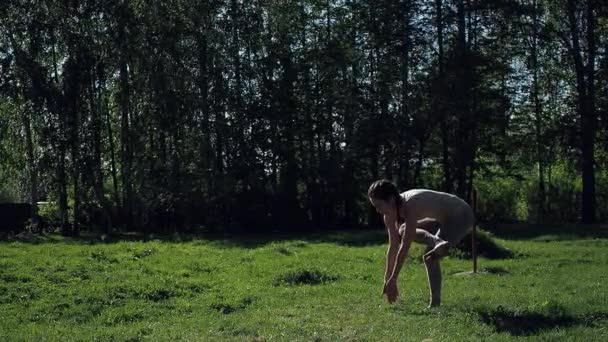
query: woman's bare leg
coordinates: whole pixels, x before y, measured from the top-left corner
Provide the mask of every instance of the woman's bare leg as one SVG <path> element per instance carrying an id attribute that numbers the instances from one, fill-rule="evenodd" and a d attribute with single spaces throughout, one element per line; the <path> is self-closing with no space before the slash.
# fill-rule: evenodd
<path id="1" fill-rule="evenodd" d="M 429 250 L 429 251 L 434 248 L 438 241 L 438 237 L 430 233 L 426 230 L 422 229 L 416 229 L 416 235 L 414 241 L 418 243 L 426 245 Z"/>
<path id="2" fill-rule="evenodd" d="M 429 307 L 436 307 L 440 305 L 441 301 L 441 283 L 442 279 L 440 266 L 439 262 L 439 258 L 430 257 L 428 256 L 433 256 L 435 251 L 442 249 L 446 242 L 438 236 L 440 232 L 435 229 L 436 234 L 432 234 L 428 231 L 423 229 L 416 229 L 416 236 L 415 241 L 427 246 L 422 258 L 426 268 L 428 283 L 429 284 L 430 298 Z"/>
<path id="3" fill-rule="evenodd" d="M 426 268 L 429 287 L 430 293 L 430 300 L 429 307 L 436 307 L 440 305 L 441 301 L 441 283 L 442 279 L 440 267 L 439 258 L 425 258 L 423 255 L 423 261 Z M 426 250 L 430 252 L 430 248 Z"/>
<path id="4" fill-rule="evenodd" d="M 426 268 L 430 294 L 430 298 L 429 307 L 436 307 L 440 305 L 441 301 L 441 283 L 442 279 L 439 261 L 440 258 L 429 257 L 429 255 L 434 255 L 433 252 L 436 251 L 438 246 L 443 246 L 447 242 L 439 237 L 439 226 L 436 221 L 428 220 L 429 221 L 418 222 L 421 228 L 428 228 L 428 230 L 418 228 L 416 231 L 415 242 L 426 245 L 426 249 L 422 258 Z M 402 234 L 402 230 L 406 227 L 402 227 L 399 233 Z M 434 232 L 436 234 L 432 234 L 429 230 Z"/>

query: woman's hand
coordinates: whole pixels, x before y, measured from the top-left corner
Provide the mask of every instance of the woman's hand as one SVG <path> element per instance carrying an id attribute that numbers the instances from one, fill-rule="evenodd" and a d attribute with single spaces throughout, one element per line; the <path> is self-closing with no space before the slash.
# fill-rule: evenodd
<path id="1" fill-rule="evenodd" d="M 392 304 L 394 302 L 395 302 L 399 295 L 399 292 L 397 286 L 396 281 L 394 278 L 390 278 L 387 282 L 385 282 L 383 290 L 383 295 L 386 295 L 388 302 Z"/>

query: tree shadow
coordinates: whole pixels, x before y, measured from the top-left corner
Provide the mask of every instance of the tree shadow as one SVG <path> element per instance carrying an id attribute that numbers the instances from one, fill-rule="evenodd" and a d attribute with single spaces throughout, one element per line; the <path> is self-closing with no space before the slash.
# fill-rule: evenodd
<path id="1" fill-rule="evenodd" d="M 497 225 L 493 227 L 486 227 L 492 234 L 499 238 L 513 240 L 529 240 L 534 239 L 538 241 L 559 241 L 600 238 L 604 239 L 608 237 L 608 225 L 593 225 L 571 224 L 505 224 L 503 225 Z"/>
<path id="2" fill-rule="evenodd" d="M 381 245 L 387 243 L 388 239 L 384 230 L 339 230 L 341 231 L 307 232 L 279 233 L 259 235 L 254 234 L 248 235 L 243 234 L 233 235 L 224 235 L 220 236 L 206 235 L 203 239 L 210 242 L 218 247 L 227 248 L 243 248 L 252 249 L 262 247 L 271 243 L 290 243 L 292 247 L 297 247 L 301 248 L 313 243 L 327 243 L 351 247 L 365 247 Z"/>
<path id="3" fill-rule="evenodd" d="M 477 310 L 480 321 L 493 327 L 497 333 L 506 332 L 513 336 L 529 336 L 537 334 L 543 331 L 559 328 L 567 328 L 579 325 L 586 326 L 595 326 L 598 322 L 603 321 L 608 319 L 608 312 L 595 312 L 586 314 L 582 316 L 577 316 L 567 313 L 565 309 L 558 305 L 551 305 L 544 309 L 536 310 L 512 308 L 499 306 L 491 310 Z"/>
<path id="4" fill-rule="evenodd" d="M 503 276 L 507 276 L 511 274 L 511 272 L 504 268 L 495 266 L 493 267 L 483 267 L 479 269 L 478 269 L 477 273 L 473 273 L 470 271 L 455 270 L 449 273 L 451 275 L 486 275 L 502 277 Z"/>
<path id="5" fill-rule="evenodd" d="M 385 230 L 367 230 L 359 229 L 355 230 L 304 231 L 267 233 L 263 234 L 255 233 L 210 233 L 162 235 L 154 234 L 147 234 L 136 232 L 116 233 L 108 235 L 95 234 L 84 232 L 79 237 L 63 237 L 58 234 L 51 234 L 33 235 L 25 239 L 15 239 L 7 241 L 31 244 L 56 244 L 54 243 L 85 245 L 99 245 L 123 242 L 145 242 L 154 241 L 166 243 L 179 243 L 188 242 L 214 245 L 219 248 L 236 248 L 255 249 L 273 243 L 291 243 L 291 247 L 304 247 L 311 243 L 330 243 L 343 246 L 362 247 L 381 245 L 388 242 Z"/>
<path id="6" fill-rule="evenodd" d="M 123 232 L 111 234 L 99 234 L 84 232 L 79 237 L 63 237 L 58 234 L 29 235 L 24 239 L 8 240 L 31 244 L 38 244 L 57 243 L 87 245 L 108 244 L 120 242 L 139 242 L 158 241 L 166 243 L 196 242 L 205 243 L 210 243 L 220 248 L 238 248 L 255 249 L 271 243 L 291 242 L 296 247 L 302 247 L 309 243 L 328 243 L 351 247 L 363 247 L 383 245 L 388 242 L 386 231 L 382 229 L 315 230 L 303 231 L 260 233 L 225 233 L 203 232 L 184 234 L 172 234 L 162 235 L 137 232 Z M 601 226 L 586 226 L 564 225 L 557 226 L 541 225 L 501 225 L 494 227 L 488 227 L 489 234 L 481 229 L 476 236 L 478 255 L 489 259 L 500 259 L 511 258 L 520 256 L 519 254 L 499 245 L 493 238 L 518 240 L 533 239 L 540 241 L 570 240 L 592 238 L 608 238 L 608 228 Z M 471 258 L 471 239 L 469 234 L 457 247 L 451 249 L 451 256 L 465 258 Z"/>

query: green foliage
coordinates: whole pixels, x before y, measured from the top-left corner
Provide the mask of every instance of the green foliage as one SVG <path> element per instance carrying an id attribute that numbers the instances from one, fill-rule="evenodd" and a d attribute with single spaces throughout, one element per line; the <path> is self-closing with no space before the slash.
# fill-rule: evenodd
<path id="1" fill-rule="evenodd" d="M 508 175 L 504 173 L 507 169 L 481 172 L 475 183 L 479 198 L 477 217 L 481 222 L 490 223 L 499 222 L 503 223 L 524 222 L 547 223 L 580 222 L 582 187 L 582 181 L 575 166 L 566 160 L 558 158 L 551 165 L 547 165 L 546 171 L 544 208 L 542 213 L 539 207 L 541 200 L 539 193 L 539 182 L 538 175 L 535 169 L 530 169 L 529 165 L 520 165 L 511 168 L 520 174 Z M 607 183 L 608 172 L 599 168 L 596 172 L 596 182 L 598 219 L 603 223 L 606 216 L 605 206 L 599 205 L 606 196 L 604 196 Z"/>
<path id="2" fill-rule="evenodd" d="M 6 203 L 15 202 L 14 196 L 13 196 L 3 189 L 0 189 L 0 203 Z"/>
<path id="3" fill-rule="evenodd" d="M 0 202 L 17 202 L 23 197 L 24 189 L 24 159 L 23 146 L 19 130 L 17 115 L 17 111 L 21 110 L 17 103 L 11 99 L 2 97 L 0 91 Z"/>
<path id="4" fill-rule="evenodd" d="M 596 175 L 596 179 L 597 189 L 596 187 L 597 195 L 597 199 L 598 207 L 597 205 L 598 215 L 598 222 L 608 222 L 608 205 L 604 205 L 608 202 L 608 168 L 604 168 Z M 608 165 L 608 162 L 605 163 Z"/>
<path id="5" fill-rule="evenodd" d="M 476 183 L 476 187 L 478 192 L 478 198 L 477 219 L 482 222 L 509 222 L 524 221 L 528 219 L 528 215 L 522 208 L 522 203 L 525 209 L 526 202 L 523 197 L 522 188 L 525 182 L 513 177 L 506 177 L 494 176 L 483 179 L 479 179 Z"/>
<path id="6" fill-rule="evenodd" d="M 44 202 L 38 202 L 38 214 L 43 221 L 48 225 L 50 229 L 60 226 L 60 211 L 57 202 L 53 201 L 48 201 Z"/>
<path id="7" fill-rule="evenodd" d="M 531 221 L 552 222 L 576 222 L 580 221 L 580 202 L 582 190 L 582 185 L 581 178 L 576 174 L 578 173 L 567 161 L 559 160 L 549 168 L 550 176 L 547 183 L 547 198 L 545 206 L 545 215 L 541 218 L 531 220 Z M 527 195 L 528 210 L 539 216 L 538 209 L 539 198 L 538 195 L 538 185 L 537 181 L 532 180 L 528 182 Z M 598 170 L 598 176 L 606 172 L 602 170 Z"/>
<path id="8" fill-rule="evenodd" d="M 0 7 L 0 201 L 22 201 L 33 192 L 44 198 L 65 199 L 65 206 L 43 209 L 43 214 L 54 227 L 60 215 L 68 219 L 64 234 L 81 225 L 96 231 L 111 221 L 115 228 L 150 233 L 301 230 L 377 225 L 364 194 L 369 184 L 377 178 L 393 178 L 401 189 L 426 187 L 467 196 L 471 185 L 480 189 L 479 219 L 488 222 L 546 222 L 579 220 L 583 195 L 581 172 L 583 125 L 579 111 L 580 96 L 576 82 L 593 78 L 578 76 L 572 53 L 580 45 L 584 54 L 589 53 L 587 37 L 597 37 L 598 50 L 608 33 L 601 19 L 593 35 L 585 33 L 584 9 L 598 1 L 578 1 L 571 17 L 567 1 L 523 3 L 495 0 L 481 7 L 445 0 L 439 8 L 420 1 L 203 1 L 181 0 L 166 2 L 128 1 L 84 2 L 70 7 L 54 3 L 31 10 L 31 1 L 15 0 Z M 596 197 L 599 220 L 608 218 L 606 162 L 606 127 L 601 119 L 597 133 Z M 601 50 L 596 51 L 596 113 L 604 113 L 607 101 L 606 78 L 600 71 L 607 61 Z M 540 199 L 538 165 L 546 172 L 547 196 Z M 572 44 L 571 32 L 578 31 L 581 44 Z"/>

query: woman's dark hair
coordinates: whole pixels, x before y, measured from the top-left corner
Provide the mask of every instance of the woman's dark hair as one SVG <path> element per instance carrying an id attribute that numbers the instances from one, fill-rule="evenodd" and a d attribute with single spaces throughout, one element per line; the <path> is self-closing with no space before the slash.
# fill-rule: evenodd
<path id="1" fill-rule="evenodd" d="M 392 197 L 399 196 L 398 191 L 396 187 L 393 183 L 388 180 L 384 179 L 380 179 L 372 183 L 368 191 L 368 196 L 371 198 L 378 199 L 386 201 Z"/>
<path id="2" fill-rule="evenodd" d="M 402 205 L 403 201 L 398 191 L 396 186 L 390 181 L 385 179 L 381 179 L 372 183 L 368 190 L 368 195 L 370 198 L 382 200 L 387 201 L 391 198 L 394 198 L 396 206 L 399 224 L 403 221 L 400 214 L 399 209 Z"/>

